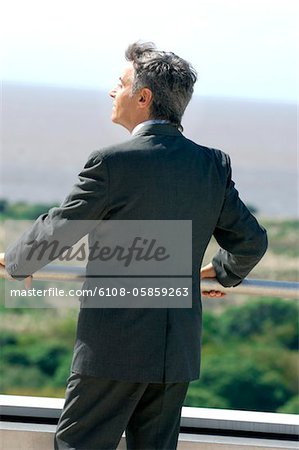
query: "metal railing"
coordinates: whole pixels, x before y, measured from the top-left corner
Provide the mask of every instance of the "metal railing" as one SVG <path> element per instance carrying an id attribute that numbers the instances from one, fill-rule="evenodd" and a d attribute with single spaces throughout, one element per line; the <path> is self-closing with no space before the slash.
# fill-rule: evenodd
<path id="1" fill-rule="evenodd" d="M 219 290 L 226 293 L 242 294 L 258 296 L 265 296 L 282 298 L 299 299 L 299 282 L 280 281 L 253 279 L 248 278 L 236 287 L 225 288 L 216 281 L 207 279 L 201 280 L 201 290 Z M 71 267 L 50 265 L 33 274 L 33 280 L 54 281 L 84 281 L 85 275 L 85 268 L 81 267 Z M 4 269 L 0 267 L 0 278 L 10 279 L 10 277 Z"/>
<path id="2" fill-rule="evenodd" d="M 294 414 L 284 414 L 252 411 L 232 410 L 227 410 L 208 408 L 183 407 L 181 417 L 181 432 L 186 432 L 196 434 L 212 434 L 232 436 L 260 437 L 285 440 L 296 440 L 299 433 L 299 417 Z M 0 400 L 2 420 L 22 423 L 23 422 L 50 424 L 56 424 L 60 416 L 64 401 L 64 399 L 9 395 L 0 395 Z"/>

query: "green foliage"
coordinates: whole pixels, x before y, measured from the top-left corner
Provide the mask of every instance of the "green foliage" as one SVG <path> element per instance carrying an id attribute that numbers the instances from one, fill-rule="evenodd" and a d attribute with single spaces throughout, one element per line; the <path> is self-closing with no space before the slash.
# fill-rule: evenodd
<path id="1" fill-rule="evenodd" d="M 297 258 L 299 253 L 299 220 L 293 219 L 295 220 L 271 221 L 266 221 L 262 224 L 266 227 L 268 233 L 269 241 L 269 246 L 274 254 L 281 255 L 286 255 L 289 257 Z"/>
<path id="2" fill-rule="evenodd" d="M 30 204 L 26 202 L 22 201 L 14 203 L 11 203 L 4 199 L 0 199 L 0 219 L 16 219 L 18 220 L 23 219 L 30 220 L 34 220 L 42 214 L 47 213 L 50 208 L 57 205 L 45 203 Z"/>
<path id="3" fill-rule="evenodd" d="M 55 373 L 55 375 L 52 379 L 51 384 L 51 386 L 55 387 L 60 388 L 64 386 L 68 378 L 70 373 L 71 359 L 72 356 L 70 352 L 68 355 L 64 357 L 60 364 Z"/>
<path id="4" fill-rule="evenodd" d="M 35 338 L 30 342 L 22 342 L 22 339 L 18 339 L 18 341 L 12 344 L 5 345 L 2 352 L 2 359 L 4 364 L 15 365 L 30 366 L 37 367 L 41 373 L 52 377 L 64 359 L 69 353 L 68 349 L 62 344 L 57 343 L 55 340 L 48 342 L 44 342 Z"/>
<path id="5" fill-rule="evenodd" d="M 2 370 L 6 377 L 1 377 L 0 386 L 1 392 L 5 393 L 9 392 L 13 393 L 17 393 L 12 390 L 12 386 L 14 386 L 18 389 L 26 389 L 28 396 L 28 391 L 32 388 L 38 389 L 49 382 L 49 379 L 42 374 L 38 368 L 33 366 L 27 366 L 15 364 L 12 365 L 8 364 L 2 364 Z"/>
<path id="6" fill-rule="evenodd" d="M 287 301 L 274 298 L 260 298 L 250 301 L 241 307 L 229 308 L 221 315 L 220 334 L 224 339 L 239 338 L 248 338 L 260 335 L 268 336 L 271 342 L 277 342 L 290 349 L 298 349 L 298 305 L 292 302 Z"/>
<path id="7" fill-rule="evenodd" d="M 18 332 L 6 331 L 2 331 L 0 339 L 1 347 L 1 355 L 2 375 L 1 392 L 6 393 L 28 395 L 42 395 L 41 392 L 51 396 L 62 396 L 66 380 L 69 374 L 75 330 L 76 315 L 73 311 L 68 311 L 66 316 L 60 317 L 55 310 L 33 310 L 35 319 L 32 323 L 26 321 L 27 317 L 24 315 L 24 323 L 20 322 L 20 328 Z M 39 321 L 46 316 L 47 318 L 47 326 Z M 23 318 L 17 314 L 13 316 Z M 63 338 L 67 335 L 67 339 Z"/>
<path id="8" fill-rule="evenodd" d="M 238 346 L 235 343 L 232 348 L 224 347 L 220 353 L 216 354 L 217 348 L 214 355 L 206 355 L 204 359 L 201 379 L 197 383 L 216 396 L 227 400 L 228 408 L 254 410 L 259 409 L 266 411 L 274 411 L 285 403 L 294 394 L 283 376 L 283 367 L 279 367 L 273 368 L 273 358 L 269 355 L 268 350 L 261 349 L 243 344 Z M 258 363 L 259 359 L 264 363 Z M 276 353 L 273 357 L 277 358 Z"/>
<path id="9" fill-rule="evenodd" d="M 203 315 L 203 343 L 220 342 L 221 342 L 222 338 L 220 335 L 219 331 L 221 324 L 221 320 L 219 316 L 218 316 L 214 313 L 210 311 L 205 311 Z"/>
<path id="10" fill-rule="evenodd" d="M 3 213 L 5 213 L 7 211 L 8 205 L 8 201 L 4 199 L 0 199 L 0 214 Z"/>
<path id="11" fill-rule="evenodd" d="M 184 404 L 188 406 L 215 407 L 267 411 L 295 412 L 298 405 L 294 400 L 298 395 L 298 354 L 296 350 L 298 343 L 298 305 L 292 302 L 273 298 L 260 298 L 254 300 L 250 298 L 248 302 L 240 306 L 229 307 L 220 314 L 209 311 L 204 312 L 203 325 L 203 349 L 201 379 L 191 383 Z"/>
<path id="12" fill-rule="evenodd" d="M 216 394 L 211 390 L 208 390 L 202 386 L 204 385 L 192 382 L 189 387 L 187 396 L 184 402 L 185 406 L 195 407 L 224 408 L 224 409 L 229 408 L 229 401 L 226 399 Z"/>
<path id="13" fill-rule="evenodd" d="M 295 396 L 294 396 L 287 402 L 282 407 L 278 408 L 277 412 L 282 413 L 295 414 L 299 414 L 299 396 L 297 395 Z"/>
<path id="14" fill-rule="evenodd" d="M 14 333 L 5 331 L 6 332 L 2 332 L 0 336 L 0 347 L 5 349 L 6 348 L 9 346 L 16 345 L 17 343 L 17 339 Z"/>

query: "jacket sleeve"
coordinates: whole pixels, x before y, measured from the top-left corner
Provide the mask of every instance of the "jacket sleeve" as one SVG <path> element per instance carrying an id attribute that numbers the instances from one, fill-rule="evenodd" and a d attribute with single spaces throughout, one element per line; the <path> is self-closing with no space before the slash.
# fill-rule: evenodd
<path id="1" fill-rule="evenodd" d="M 108 202 L 108 172 L 106 162 L 99 152 L 93 152 L 82 170 L 78 176 L 79 180 L 61 205 L 51 209 L 45 214 L 39 216 L 35 222 L 16 242 L 9 246 L 5 253 L 6 270 L 12 277 L 20 280 L 32 274 L 59 256 L 95 227 L 100 220 L 105 216 Z"/>
<path id="2" fill-rule="evenodd" d="M 266 251 L 267 247 L 267 237 L 265 229 L 260 225 L 241 200 L 233 182 L 231 178 L 231 168 L 229 156 L 225 155 L 227 162 L 227 183 L 224 201 L 220 215 L 214 232 L 214 236 L 219 244 L 221 248 L 213 258 L 212 263 L 216 272 L 216 278 L 224 287 L 229 287 L 238 285 L 261 259 Z"/>

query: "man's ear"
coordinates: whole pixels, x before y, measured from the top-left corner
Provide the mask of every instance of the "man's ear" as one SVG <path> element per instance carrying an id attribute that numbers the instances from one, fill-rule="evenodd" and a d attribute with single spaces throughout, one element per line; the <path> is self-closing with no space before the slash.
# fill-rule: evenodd
<path id="1" fill-rule="evenodd" d="M 153 96 L 152 91 L 148 88 L 142 88 L 139 93 L 138 96 L 138 106 L 143 109 L 149 107 L 152 101 Z"/>

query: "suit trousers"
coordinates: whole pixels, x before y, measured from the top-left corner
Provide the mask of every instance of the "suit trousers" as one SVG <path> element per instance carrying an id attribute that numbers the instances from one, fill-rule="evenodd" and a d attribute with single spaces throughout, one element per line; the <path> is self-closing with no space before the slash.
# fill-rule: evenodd
<path id="1" fill-rule="evenodd" d="M 172 383 L 143 383 L 123 381 L 105 380 L 95 377 L 72 373 L 68 380 L 65 404 L 57 428 L 55 438 L 55 450 L 116 450 L 122 435 L 126 431 L 127 450 L 176 450 L 180 424 L 181 410 L 189 384 L 188 382 Z"/>

